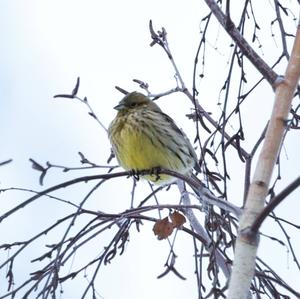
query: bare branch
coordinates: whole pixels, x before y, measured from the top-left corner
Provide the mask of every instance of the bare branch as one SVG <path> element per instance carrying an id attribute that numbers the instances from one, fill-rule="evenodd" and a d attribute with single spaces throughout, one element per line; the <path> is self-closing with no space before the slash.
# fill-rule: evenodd
<path id="1" fill-rule="evenodd" d="M 220 8 L 217 3 L 213 0 L 205 0 L 206 4 L 208 5 L 212 12 L 226 31 L 231 37 L 241 50 L 243 53 L 253 64 L 261 73 L 264 77 L 271 85 L 275 89 L 278 83 L 277 81 L 279 77 L 265 62 L 254 50 L 240 33 L 238 29 L 235 26 L 230 17 L 225 15 Z"/>
<path id="2" fill-rule="evenodd" d="M 252 223 L 251 230 L 254 232 L 258 232 L 259 229 L 261 225 L 266 218 L 270 213 L 272 211 L 291 193 L 297 188 L 300 186 L 300 177 L 298 177 L 290 184 L 276 196 L 271 201 L 258 216 L 253 224 Z"/>

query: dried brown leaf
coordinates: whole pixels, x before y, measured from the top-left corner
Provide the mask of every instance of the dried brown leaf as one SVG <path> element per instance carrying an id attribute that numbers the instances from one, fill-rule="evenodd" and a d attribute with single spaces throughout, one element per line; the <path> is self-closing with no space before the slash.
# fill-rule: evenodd
<path id="1" fill-rule="evenodd" d="M 154 226 L 153 229 L 154 234 L 157 235 L 158 239 L 160 240 L 165 239 L 172 234 L 174 228 L 174 224 L 173 223 L 169 221 L 168 217 L 166 217 L 162 219 L 157 221 Z"/>
<path id="2" fill-rule="evenodd" d="M 178 212 L 179 211 L 174 211 L 174 212 L 170 214 L 170 218 L 172 222 L 174 227 L 177 228 L 181 228 L 186 221 L 186 220 L 185 216 Z"/>

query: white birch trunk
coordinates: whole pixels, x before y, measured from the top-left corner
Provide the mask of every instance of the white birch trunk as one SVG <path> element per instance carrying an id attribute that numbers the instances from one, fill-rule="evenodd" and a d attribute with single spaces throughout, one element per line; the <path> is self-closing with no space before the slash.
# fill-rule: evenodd
<path id="1" fill-rule="evenodd" d="M 292 98 L 300 76 L 300 29 L 299 26 L 297 32 L 290 60 L 287 67 L 284 80 L 278 84 L 276 89 L 275 100 L 271 117 L 264 142 L 257 164 L 247 198 L 245 209 L 242 217 L 240 221 L 239 235 L 236 242 L 234 262 L 229 287 L 228 299 L 245 299 L 249 293 L 250 285 L 254 274 L 255 266 L 256 254 L 258 246 L 258 241 L 257 236 L 250 235 L 245 233 L 245 228 L 250 227 L 258 215 L 263 209 L 266 196 L 268 192 L 271 177 L 283 139 L 286 128 L 287 120 L 291 105 Z"/>

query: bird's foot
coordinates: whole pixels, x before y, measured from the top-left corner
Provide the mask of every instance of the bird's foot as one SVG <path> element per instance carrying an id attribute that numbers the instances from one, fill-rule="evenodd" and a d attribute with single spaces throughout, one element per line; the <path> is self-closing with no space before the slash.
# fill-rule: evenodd
<path id="1" fill-rule="evenodd" d="M 161 179 L 160 175 L 159 175 L 161 171 L 161 167 L 157 166 L 159 167 L 155 167 L 150 170 L 150 175 L 154 175 L 156 176 L 155 181 L 159 181 Z"/>
<path id="2" fill-rule="evenodd" d="M 129 176 L 133 176 L 137 181 L 139 180 L 141 176 L 149 175 L 152 176 L 152 175 L 156 176 L 155 181 L 159 181 L 161 178 L 159 174 L 161 171 L 161 167 L 154 167 L 150 169 L 137 170 L 135 169 L 130 170 L 130 172 Z"/>
<path id="3" fill-rule="evenodd" d="M 128 177 L 132 176 L 136 181 L 139 181 L 141 173 L 140 175 L 140 171 L 138 171 L 134 169 L 132 169 L 132 171 L 131 169 Z"/>

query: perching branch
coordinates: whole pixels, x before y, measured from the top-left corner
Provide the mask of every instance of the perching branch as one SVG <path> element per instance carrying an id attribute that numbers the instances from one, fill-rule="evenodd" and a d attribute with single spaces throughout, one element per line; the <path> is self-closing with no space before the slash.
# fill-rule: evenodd
<path id="1" fill-rule="evenodd" d="M 130 171 L 124 171 L 115 173 L 103 174 L 88 176 L 81 177 L 73 179 L 51 187 L 41 191 L 20 204 L 16 206 L 0 216 L 0 223 L 5 219 L 17 211 L 25 207 L 37 199 L 43 196 L 58 190 L 83 182 L 87 182 L 97 180 L 108 180 L 114 178 L 126 176 L 133 176 L 137 177 L 149 174 L 153 174 L 153 168 L 152 170 Z M 216 205 L 223 209 L 233 212 L 236 216 L 240 216 L 240 212 L 239 208 L 228 202 L 220 200 L 219 198 L 213 196 L 213 194 L 208 190 L 206 190 L 204 185 L 198 180 L 198 181 L 190 177 L 185 176 L 177 172 L 166 169 L 159 168 L 157 171 L 157 175 L 162 174 L 167 174 L 176 177 L 185 181 L 194 189 L 198 190 L 198 192 L 200 199 L 204 198 L 204 202 L 209 204 Z M 207 193 L 210 192 L 210 194 Z"/>

